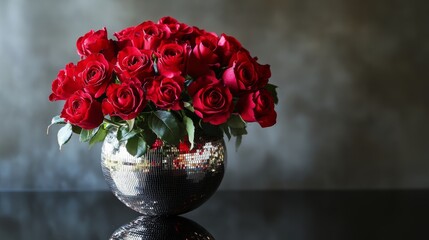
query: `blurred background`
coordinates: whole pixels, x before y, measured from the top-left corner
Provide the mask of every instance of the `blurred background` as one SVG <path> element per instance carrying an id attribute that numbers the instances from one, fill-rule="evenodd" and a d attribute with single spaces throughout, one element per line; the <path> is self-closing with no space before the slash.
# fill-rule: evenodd
<path id="1" fill-rule="evenodd" d="M 271 82 L 279 86 L 279 97 L 277 126 L 262 130 L 258 124 L 251 124 L 240 148 L 236 153 L 233 141 L 228 144 L 228 168 L 221 189 L 336 189 L 429 188 L 429 29 L 428 4 L 425 0 L 405 1 L 384 0 L 378 1 L 342 0 L 235 0 L 189 1 L 166 0 L 149 1 L 127 0 L 74 0 L 0 0 L 0 190 L 107 190 L 100 167 L 100 144 L 89 150 L 87 144 L 81 144 L 76 136 L 59 152 L 56 140 L 57 128 L 53 127 L 50 135 L 46 136 L 46 128 L 52 117 L 60 112 L 63 102 L 48 102 L 52 81 L 60 69 L 69 62 L 79 60 L 75 48 L 76 39 L 91 29 L 97 30 L 107 26 L 111 39 L 114 32 L 146 20 L 156 21 L 163 16 L 170 15 L 185 23 L 216 32 L 235 36 L 262 63 L 270 63 L 272 72 Z"/>

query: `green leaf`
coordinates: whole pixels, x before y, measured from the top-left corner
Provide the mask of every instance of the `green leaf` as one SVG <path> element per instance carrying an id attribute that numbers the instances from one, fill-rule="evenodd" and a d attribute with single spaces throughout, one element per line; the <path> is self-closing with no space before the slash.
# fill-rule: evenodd
<path id="1" fill-rule="evenodd" d="M 126 120 L 126 121 L 128 125 L 130 130 L 132 130 L 134 128 L 135 120 L 136 119 L 132 119 L 130 120 Z"/>
<path id="2" fill-rule="evenodd" d="M 236 137 L 239 136 L 248 134 L 247 133 L 247 132 L 246 128 L 230 128 L 231 132 L 232 135 Z"/>
<path id="3" fill-rule="evenodd" d="M 148 125 L 151 130 L 162 140 L 174 145 L 179 143 L 181 130 L 180 129 L 179 123 L 175 116 L 171 112 L 167 111 L 158 110 L 158 111 L 152 113 L 148 120 Z"/>
<path id="4" fill-rule="evenodd" d="M 153 66 L 153 67 L 155 74 L 158 74 L 157 59 L 158 58 L 154 57 Z"/>
<path id="5" fill-rule="evenodd" d="M 55 116 L 54 116 L 51 121 L 51 123 L 47 128 L 47 134 L 49 134 L 49 130 L 52 125 L 59 124 L 66 124 L 65 119 L 60 117 L 59 115 Z"/>
<path id="6" fill-rule="evenodd" d="M 61 147 L 69 141 L 73 133 L 72 129 L 72 125 L 69 123 L 64 126 L 58 131 L 57 138 L 60 150 L 61 150 Z"/>
<path id="7" fill-rule="evenodd" d="M 228 120 L 227 123 L 229 127 L 234 128 L 244 128 L 246 127 L 246 123 L 241 117 L 239 114 L 232 114 Z"/>
<path id="8" fill-rule="evenodd" d="M 241 144 L 242 140 L 242 136 L 247 134 L 247 132 L 246 128 L 230 128 L 231 132 L 232 135 L 236 137 L 236 144 L 235 142 L 236 152 Z"/>
<path id="9" fill-rule="evenodd" d="M 130 131 L 128 127 L 121 127 L 118 132 L 117 137 L 118 141 L 125 141 L 133 137 L 143 131 L 141 130 L 143 129 L 134 129 Z"/>
<path id="10" fill-rule="evenodd" d="M 227 137 L 229 141 L 231 139 L 231 135 L 228 124 L 224 124 L 220 125 L 220 126 Z"/>
<path id="11" fill-rule="evenodd" d="M 223 128 L 225 133 L 227 134 L 227 130 L 229 126 L 230 130 L 231 135 L 235 136 L 236 138 L 236 145 L 235 143 L 236 151 L 237 151 L 242 141 L 242 135 L 248 134 L 247 133 L 246 126 L 246 122 L 242 119 L 240 115 L 236 114 L 234 114 L 228 119 L 227 124 L 228 126 L 227 126 Z"/>
<path id="12" fill-rule="evenodd" d="M 58 115 L 56 116 L 54 116 L 51 121 L 51 124 L 53 124 L 66 123 L 64 118 L 62 118 Z"/>
<path id="13" fill-rule="evenodd" d="M 114 82 L 116 84 L 121 84 L 121 82 L 118 77 L 115 77 Z"/>
<path id="14" fill-rule="evenodd" d="M 86 142 L 90 141 L 93 136 L 97 133 L 98 129 L 99 128 L 94 128 L 96 129 L 85 130 L 87 129 L 82 129 L 80 135 L 80 141 L 82 142 Z"/>
<path id="15" fill-rule="evenodd" d="M 132 155 L 136 157 L 140 157 L 146 153 L 147 151 L 147 145 L 143 138 L 138 135 L 137 135 L 127 140 L 126 147 L 126 148 L 128 152 Z"/>
<path id="16" fill-rule="evenodd" d="M 193 77 L 189 75 L 186 75 L 185 78 L 186 81 L 192 81 L 193 79 Z"/>
<path id="17" fill-rule="evenodd" d="M 188 137 L 188 139 L 191 145 L 190 149 L 193 149 L 194 145 L 194 139 L 195 131 L 195 127 L 193 122 L 192 119 L 184 115 L 183 120 L 185 124 L 186 129 Z"/>
<path id="18" fill-rule="evenodd" d="M 213 125 L 209 123 L 206 123 L 202 121 L 200 121 L 199 126 L 203 131 L 206 134 L 210 136 L 219 137 L 223 137 L 223 132 L 219 125 Z"/>
<path id="19" fill-rule="evenodd" d="M 157 138 L 157 135 L 152 131 L 148 128 L 144 128 L 143 133 L 141 134 L 143 137 L 145 141 L 148 146 L 152 146 L 155 142 Z"/>
<path id="20" fill-rule="evenodd" d="M 237 152 L 239 147 L 240 147 L 242 140 L 242 135 L 238 135 L 237 137 L 236 135 L 236 139 L 235 148 Z"/>
<path id="21" fill-rule="evenodd" d="M 103 142 L 108 133 L 108 131 L 102 127 L 100 127 L 96 133 L 89 141 L 89 145 L 90 147 L 94 145 L 94 144 L 99 142 Z"/>
<path id="22" fill-rule="evenodd" d="M 195 112 L 195 110 L 191 103 L 187 102 L 184 102 L 184 108 L 185 108 L 192 112 Z"/>
<path id="23" fill-rule="evenodd" d="M 269 93 L 270 91 L 271 96 L 273 97 L 275 105 L 276 104 L 278 104 L 278 97 L 277 93 L 276 88 L 279 88 L 275 85 L 271 84 L 267 84 L 265 87 L 265 88 Z"/>
<path id="24" fill-rule="evenodd" d="M 75 133 L 79 135 L 81 133 L 82 129 L 83 128 L 77 127 L 79 126 L 72 125 L 72 129 L 73 133 Z"/>

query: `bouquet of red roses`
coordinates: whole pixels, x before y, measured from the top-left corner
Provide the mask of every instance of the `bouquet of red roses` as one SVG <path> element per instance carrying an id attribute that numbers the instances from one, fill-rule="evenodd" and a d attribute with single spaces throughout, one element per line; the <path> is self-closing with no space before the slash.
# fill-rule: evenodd
<path id="1" fill-rule="evenodd" d="M 77 40 L 77 51 L 81 58 L 80 62 L 67 64 L 53 81 L 49 101 L 66 100 L 60 115 L 53 118 L 51 124 L 66 124 L 58 131 L 58 142 L 60 146 L 68 142 L 73 133 L 80 134 L 80 141 L 92 144 L 103 141 L 109 131 L 117 131 L 118 141 L 127 141 L 126 148 L 131 155 L 140 156 L 157 141 L 173 144 L 184 143 L 192 148 L 196 132 L 203 131 L 205 134 L 235 136 L 239 145 L 242 135 L 246 134 L 246 122 L 258 122 L 263 128 L 276 124 L 276 113 L 273 106 L 277 103 L 276 86 L 268 83 L 271 74 L 269 65 L 261 65 L 234 37 L 224 34 L 220 35 L 184 24 L 171 17 L 163 17 L 157 23 L 147 21 L 115 33 L 116 40 L 108 39 L 106 29 L 88 32 Z"/>

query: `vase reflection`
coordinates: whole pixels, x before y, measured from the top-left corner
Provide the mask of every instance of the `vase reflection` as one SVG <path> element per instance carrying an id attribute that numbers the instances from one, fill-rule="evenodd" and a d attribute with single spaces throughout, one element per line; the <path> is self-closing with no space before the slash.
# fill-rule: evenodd
<path id="1" fill-rule="evenodd" d="M 111 236 L 110 240 L 129 240 L 133 239 L 144 240 L 159 240 L 163 239 L 174 240 L 214 240 L 215 238 L 205 229 L 200 225 L 189 219 L 177 216 L 163 217 L 141 216 L 126 224 L 117 229 Z"/>

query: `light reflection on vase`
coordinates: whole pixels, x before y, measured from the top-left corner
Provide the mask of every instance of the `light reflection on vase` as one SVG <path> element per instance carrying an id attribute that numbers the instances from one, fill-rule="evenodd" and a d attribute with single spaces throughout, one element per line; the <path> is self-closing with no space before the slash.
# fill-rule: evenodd
<path id="1" fill-rule="evenodd" d="M 163 215 L 177 215 L 193 210 L 208 200 L 217 189 L 223 178 L 226 162 L 226 149 L 224 139 L 204 136 L 195 136 L 195 147 L 191 150 L 184 151 L 176 146 L 166 145 L 151 149 L 141 157 L 137 158 L 128 153 L 124 142 L 118 142 L 115 133 L 111 132 L 106 138 L 103 144 L 101 156 L 102 171 L 109 186 L 117 198 L 130 208 L 144 215 L 158 216 Z"/>
<path id="2" fill-rule="evenodd" d="M 214 240 L 215 238 L 205 229 L 200 225 L 186 218 L 177 216 L 165 217 L 161 217 L 141 216 L 119 228 L 111 236 L 110 240 L 159 240 L 163 239 L 174 240 Z"/>

